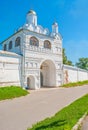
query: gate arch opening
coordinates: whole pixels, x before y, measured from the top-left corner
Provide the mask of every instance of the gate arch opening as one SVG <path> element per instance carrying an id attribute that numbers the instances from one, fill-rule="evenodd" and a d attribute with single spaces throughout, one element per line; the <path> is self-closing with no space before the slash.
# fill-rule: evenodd
<path id="1" fill-rule="evenodd" d="M 27 88 L 30 89 L 35 89 L 35 80 L 34 76 L 30 76 L 28 77 L 27 78 Z"/>
<path id="2" fill-rule="evenodd" d="M 41 64 L 40 69 L 40 83 L 41 87 L 55 87 L 56 85 L 56 68 L 54 62 L 50 60 L 46 60 Z"/>

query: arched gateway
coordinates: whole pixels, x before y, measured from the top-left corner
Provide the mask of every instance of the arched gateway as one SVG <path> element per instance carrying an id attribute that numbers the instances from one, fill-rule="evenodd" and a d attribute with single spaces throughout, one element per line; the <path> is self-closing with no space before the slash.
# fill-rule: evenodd
<path id="1" fill-rule="evenodd" d="M 55 87 L 56 85 L 56 68 L 54 62 L 50 60 L 46 60 L 41 64 L 40 69 L 40 87 Z"/>

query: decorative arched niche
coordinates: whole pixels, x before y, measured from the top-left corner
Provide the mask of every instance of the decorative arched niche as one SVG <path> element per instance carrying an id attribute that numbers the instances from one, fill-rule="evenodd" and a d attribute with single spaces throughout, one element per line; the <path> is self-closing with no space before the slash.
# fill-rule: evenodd
<path id="1" fill-rule="evenodd" d="M 44 48 L 51 49 L 51 45 L 50 41 L 46 40 L 44 42 Z"/>
<path id="2" fill-rule="evenodd" d="M 21 40 L 20 36 L 19 38 L 18 36 L 15 41 L 15 47 L 20 46 Z"/>
<path id="3" fill-rule="evenodd" d="M 34 36 L 30 38 L 30 45 L 35 46 L 37 46 L 38 48 L 39 44 L 39 40 L 35 37 Z"/>

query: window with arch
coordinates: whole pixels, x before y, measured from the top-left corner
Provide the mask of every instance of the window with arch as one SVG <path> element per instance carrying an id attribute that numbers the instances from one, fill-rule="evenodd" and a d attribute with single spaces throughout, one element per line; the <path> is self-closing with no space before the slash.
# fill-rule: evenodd
<path id="1" fill-rule="evenodd" d="M 17 37 L 15 41 L 15 47 L 20 46 L 21 38 L 19 37 Z"/>
<path id="2" fill-rule="evenodd" d="M 9 49 L 12 49 L 12 41 L 10 41 L 9 44 Z"/>
<path id="3" fill-rule="evenodd" d="M 35 37 L 31 37 L 30 40 L 30 45 L 35 46 L 39 47 L 37 46 L 39 46 L 39 42 L 37 38 Z"/>
<path id="4" fill-rule="evenodd" d="M 8 50 L 7 49 L 7 45 L 5 43 L 4 45 L 4 51 Z"/>
<path id="5" fill-rule="evenodd" d="M 50 41 L 46 40 L 44 42 L 44 48 L 51 49 L 51 45 Z"/>

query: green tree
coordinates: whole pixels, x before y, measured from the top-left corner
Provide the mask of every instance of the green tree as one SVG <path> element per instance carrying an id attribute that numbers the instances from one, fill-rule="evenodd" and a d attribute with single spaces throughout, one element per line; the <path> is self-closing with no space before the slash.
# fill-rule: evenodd
<path id="1" fill-rule="evenodd" d="M 76 64 L 76 66 L 82 69 L 84 69 L 88 70 L 88 58 L 79 58 L 79 60 Z"/>
<path id="2" fill-rule="evenodd" d="M 63 64 L 69 65 L 73 66 L 72 61 L 68 60 L 68 59 L 65 52 L 65 48 L 63 48 Z"/>
<path id="3" fill-rule="evenodd" d="M 63 47 L 63 64 L 66 64 L 67 62 L 67 57 L 65 53 L 65 49 Z"/>
<path id="4" fill-rule="evenodd" d="M 69 65 L 73 66 L 72 61 L 68 60 L 67 63 L 67 65 Z"/>

